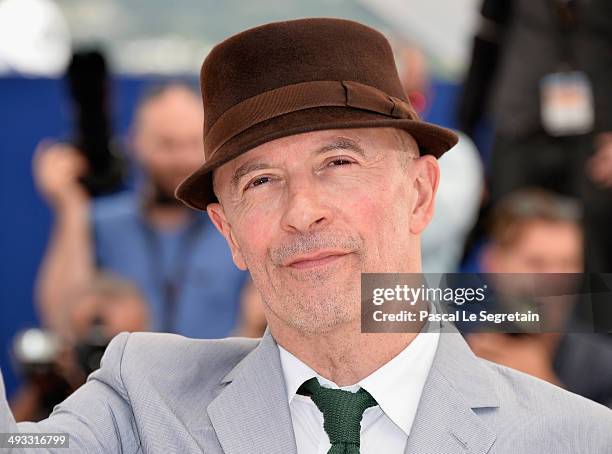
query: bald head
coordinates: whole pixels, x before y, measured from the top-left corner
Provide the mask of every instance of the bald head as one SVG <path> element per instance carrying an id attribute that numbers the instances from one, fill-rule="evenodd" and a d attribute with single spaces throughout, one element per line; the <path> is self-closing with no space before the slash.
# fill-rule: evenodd
<path id="1" fill-rule="evenodd" d="M 204 158 L 202 137 L 203 125 L 203 113 L 200 96 L 187 86 L 179 84 L 171 84 L 151 91 L 140 103 L 136 111 L 133 128 L 133 147 L 137 160 L 151 181 L 158 190 L 171 197 L 177 185 L 201 164 Z"/>

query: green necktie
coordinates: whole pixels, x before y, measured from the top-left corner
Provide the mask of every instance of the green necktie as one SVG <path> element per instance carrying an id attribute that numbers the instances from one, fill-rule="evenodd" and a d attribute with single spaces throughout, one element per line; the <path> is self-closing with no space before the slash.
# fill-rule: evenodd
<path id="1" fill-rule="evenodd" d="M 331 447 L 327 454 L 359 454 L 361 421 L 364 412 L 367 408 L 377 405 L 376 401 L 365 389 L 361 388 L 355 393 L 343 390 L 325 388 L 321 386 L 316 378 L 311 378 L 298 388 L 298 393 L 308 395 L 323 414 L 324 418 L 324 428 L 330 440 Z"/>

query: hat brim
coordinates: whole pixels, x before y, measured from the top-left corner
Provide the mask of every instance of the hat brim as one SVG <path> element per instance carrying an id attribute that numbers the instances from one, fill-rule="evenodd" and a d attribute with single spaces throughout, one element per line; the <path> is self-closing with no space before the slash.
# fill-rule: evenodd
<path id="1" fill-rule="evenodd" d="M 193 209 L 205 211 L 208 204 L 217 202 L 212 183 L 212 172 L 217 168 L 244 153 L 264 143 L 287 136 L 322 130 L 385 127 L 392 127 L 404 130 L 411 134 L 418 144 L 421 155 L 430 154 L 438 158 L 455 145 L 458 140 L 457 134 L 448 129 L 424 121 L 391 118 L 377 113 L 352 109 L 324 107 L 300 111 L 274 118 L 250 128 L 229 141 L 207 162 L 185 179 L 176 189 L 175 196 L 185 204 Z"/>

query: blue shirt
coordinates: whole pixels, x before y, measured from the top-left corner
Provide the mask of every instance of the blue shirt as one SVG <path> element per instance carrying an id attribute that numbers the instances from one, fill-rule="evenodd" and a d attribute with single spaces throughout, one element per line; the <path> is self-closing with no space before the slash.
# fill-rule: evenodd
<path id="1" fill-rule="evenodd" d="M 240 294 L 248 274 L 238 269 L 234 264 L 227 244 L 205 213 L 194 212 L 192 221 L 180 230 L 168 232 L 157 231 L 148 223 L 141 210 L 137 194 L 123 193 L 94 200 L 91 215 L 96 259 L 98 267 L 112 272 L 135 283 L 149 302 L 153 330 L 175 332 L 189 337 L 206 338 L 220 338 L 229 335 L 238 322 Z"/>

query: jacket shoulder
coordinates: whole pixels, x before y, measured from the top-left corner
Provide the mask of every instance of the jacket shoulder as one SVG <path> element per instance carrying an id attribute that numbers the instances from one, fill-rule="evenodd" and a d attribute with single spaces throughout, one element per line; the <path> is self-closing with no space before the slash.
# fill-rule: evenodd
<path id="1" fill-rule="evenodd" d="M 123 357 L 121 361 L 121 376 L 124 381 L 137 380 L 172 387 L 206 386 L 208 384 L 215 386 L 245 357 L 259 344 L 260 339 L 238 338 L 210 339 L 194 339 L 174 334 L 162 333 L 134 333 L 126 335 Z"/>
<path id="2" fill-rule="evenodd" d="M 602 452 L 602 446 L 612 450 L 612 410 L 604 406 L 545 381 L 507 367 L 484 360 L 481 360 L 496 379 L 496 389 L 500 402 L 500 409 L 503 413 L 503 418 L 514 422 L 522 416 L 524 426 L 530 425 L 533 427 L 525 427 L 525 431 L 533 431 L 542 435 L 551 434 L 563 435 L 567 442 L 575 446 L 576 450 L 571 452 Z M 592 449 L 584 451 L 586 446 Z"/>

